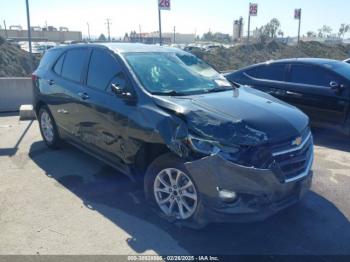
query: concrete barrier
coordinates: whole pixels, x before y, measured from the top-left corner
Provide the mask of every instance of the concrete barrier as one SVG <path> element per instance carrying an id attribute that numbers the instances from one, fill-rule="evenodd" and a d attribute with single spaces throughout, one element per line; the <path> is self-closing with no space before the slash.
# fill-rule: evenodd
<path id="1" fill-rule="evenodd" d="M 19 111 L 21 104 L 32 104 L 33 97 L 32 88 L 32 82 L 31 78 L 16 77 L 14 78 L 0 78 L 0 112 Z"/>

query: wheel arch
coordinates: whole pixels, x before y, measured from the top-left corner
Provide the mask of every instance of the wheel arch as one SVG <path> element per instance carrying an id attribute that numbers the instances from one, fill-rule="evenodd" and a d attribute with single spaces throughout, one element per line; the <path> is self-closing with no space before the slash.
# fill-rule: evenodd
<path id="1" fill-rule="evenodd" d="M 136 157 L 135 162 L 135 166 L 138 172 L 140 173 L 144 176 L 147 169 L 152 162 L 157 158 L 162 155 L 166 153 L 171 153 L 171 151 L 165 144 L 155 143 L 145 143 L 140 149 L 137 154 Z"/>

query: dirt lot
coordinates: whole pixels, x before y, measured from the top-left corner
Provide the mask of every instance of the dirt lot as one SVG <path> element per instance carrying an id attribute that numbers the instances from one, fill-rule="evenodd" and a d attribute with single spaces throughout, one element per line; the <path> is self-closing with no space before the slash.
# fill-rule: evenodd
<path id="1" fill-rule="evenodd" d="M 350 139 L 326 130 L 314 130 L 315 144 L 314 184 L 311 191 L 302 202 L 276 215 L 265 221 L 251 224 L 214 224 L 199 232 L 178 228 L 164 222 L 150 211 L 144 203 L 142 186 L 132 183 L 124 176 L 89 156 L 69 146 L 56 151 L 47 149 L 41 139 L 36 121 L 19 122 L 17 116 L 0 115 L 0 254 L 198 254 L 313 254 L 317 255 L 350 254 Z"/>

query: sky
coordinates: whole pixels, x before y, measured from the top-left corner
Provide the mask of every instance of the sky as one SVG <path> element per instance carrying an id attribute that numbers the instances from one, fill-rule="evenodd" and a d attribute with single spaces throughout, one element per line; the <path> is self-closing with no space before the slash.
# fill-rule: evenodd
<path id="1" fill-rule="evenodd" d="M 209 31 L 232 34 L 232 26 L 233 20 L 243 16 L 245 25 L 245 32 L 247 32 L 248 2 L 258 3 L 258 16 L 251 19 L 251 29 L 264 25 L 273 18 L 277 18 L 281 23 L 281 28 L 286 36 L 297 36 L 298 21 L 294 19 L 294 8 L 302 8 L 301 33 L 305 35 L 307 31 L 316 31 L 324 25 L 330 25 L 335 33 L 339 30 L 340 24 L 345 23 L 350 24 L 350 18 L 349 14 L 350 0 L 171 0 L 171 11 L 162 11 L 162 32 L 172 32 L 175 25 L 177 32 L 202 34 Z M 90 26 L 90 32 L 92 36 L 97 36 L 102 33 L 107 34 L 106 18 L 111 18 L 111 37 L 120 37 L 132 30 L 138 31 L 141 24 L 141 32 L 147 32 L 158 31 L 158 17 L 157 0 L 33 0 L 29 0 L 32 26 L 43 26 L 47 23 L 56 27 L 65 26 L 72 30 L 82 31 L 83 36 L 87 36 L 87 22 Z M 4 29 L 3 20 L 6 20 L 6 25 L 18 25 L 27 26 L 26 17 L 25 0 L 0 0 L 0 24 Z"/>

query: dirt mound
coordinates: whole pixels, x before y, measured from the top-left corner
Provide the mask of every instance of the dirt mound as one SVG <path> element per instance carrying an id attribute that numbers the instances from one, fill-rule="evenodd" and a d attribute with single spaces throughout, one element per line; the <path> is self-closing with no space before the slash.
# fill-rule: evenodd
<path id="1" fill-rule="evenodd" d="M 202 51 L 198 49 L 194 50 L 193 53 L 221 71 L 234 70 L 253 64 L 267 61 L 286 58 L 307 57 L 327 58 L 339 60 L 344 60 L 350 56 L 350 45 L 335 45 L 331 46 L 317 42 L 301 42 L 299 46 L 290 46 L 274 41 L 272 41 L 265 44 L 260 43 L 254 44 L 236 46 L 231 48 L 220 48 L 210 51 Z"/>
<path id="2" fill-rule="evenodd" d="M 0 37 L 0 77 L 17 77 L 30 76 L 31 72 L 32 72 L 29 53 L 24 51 L 17 46 L 9 43 Z M 35 55 L 33 58 L 33 68 L 36 68 L 39 62 L 40 57 Z"/>

